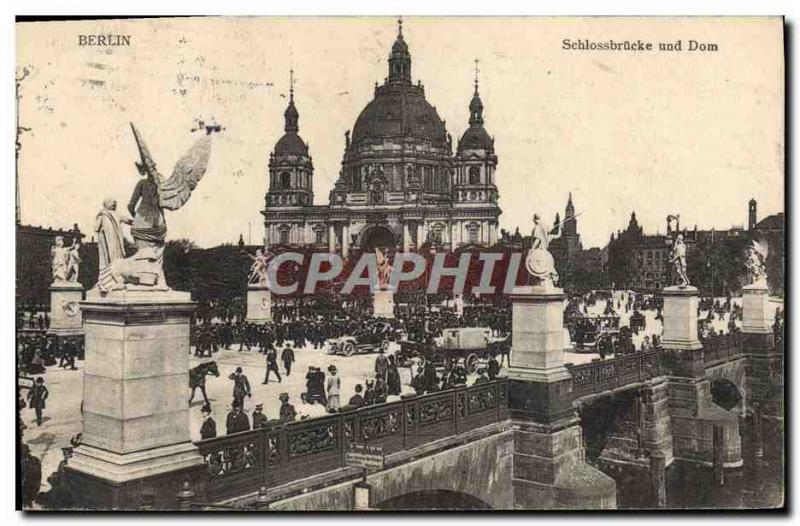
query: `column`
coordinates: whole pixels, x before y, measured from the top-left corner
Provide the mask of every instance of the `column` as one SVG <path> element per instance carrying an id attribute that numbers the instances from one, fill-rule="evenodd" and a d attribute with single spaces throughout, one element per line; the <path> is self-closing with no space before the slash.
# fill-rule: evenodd
<path id="1" fill-rule="evenodd" d="M 336 241 L 335 232 L 335 227 L 333 223 L 328 223 L 328 249 L 329 253 L 335 253 L 335 245 Z"/>
<path id="2" fill-rule="evenodd" d="M 403 222 L 403 252 L 410 252 L 410 240 L 411 242 L 410 236 L 409 227 L 407 222 Z"/>
<path id="3" fill-rule="evenodd" d="M 416 224 L 417 238 L 416 243 L 416 247 L 414 247 L 418 250 L 420 246 L 424 243 L 423 224 L 424 223 L 420 222 Z"/>
<path id="4" fill-rule="evenodd" d="M 350 246 L 349 248 L 350 238 L 349 229 L 349 225 L 346 221 L 342 227 L 342 256 L 344 260 L 348 257 Z"/>
<path id="5" fill-rule="evenodd" d="M 451 222 L 450 225 L 450 247 L 451 251 L 455 251 L 456 247 L 456 238 L 457 222 Z"/>

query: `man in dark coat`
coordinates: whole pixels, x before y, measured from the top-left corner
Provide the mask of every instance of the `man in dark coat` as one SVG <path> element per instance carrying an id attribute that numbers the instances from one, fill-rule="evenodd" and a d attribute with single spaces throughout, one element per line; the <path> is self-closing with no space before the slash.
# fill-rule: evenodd
<path id="1" fill-rule="evenodd" d="M 281 402 L 281 406 L 279 412 L 279 418 L 281 423 L 286 423 L 295 421 L 296 416 L 296 412 L 293 405 L 289 403 L 289 395 L 286 393 L 282 393 L 279 395 L 279 399 Z"/>
<path id="2" fill-rule="evenodd" d="M 233 392 L 233 399 L 235 404 L 238 403 L 239 407 L 242 408 L 244 397 L 246 396 L 251 397 L 251 390 L 249 382 L 246 376 L 244 375 L 241 367 L 237 367 L 235 373 L 231 373 L 228 378 L 234 381 Z"/>
<path id="3" fill-rule="evenodd" d="M 386 383 L 382 380 L 380 378 L 376 378 L 375 381 L 374 392 L 374 396 L 375 404 L 379 404 L 387 402 L 387 396 L 388 396 Z"/>
<path id="4" fill-rule="evenodd" d="M 255 405 L 255 408 L 252 417 L 252 425 L 253 429 L 267 426 L 268 418 L 263 413 L 263 404 L 260 403 Z"/>
<path id="5" fill-rule="evenodd" d="M 387 395 L 399 395 L 401 392 L 401 382 L 398 369 L 396 363 L 395 356 L 390 354 L 388 358 L 387 381 Z"/>
<path id="6" fill-rule="evenodd" d="M 295 360 L 295 355 L 291 346 L 287 341 L 286 345 L 281 354 L 281 359 L 284 365 L 286 373 L 286 377 L 290 375 L 292 365 Z"/>
<path id="7" fill-rule="evenodd" d="M 355 394 L 349 399 L 348 405 L 355 407 L 359 407 L 363 406 L 365 401 L 363 396 L 361 395 L 363 388 L 361 384 L 356 384 L 355 389 Z"/>
<path id="8" fill-rule="evenodd" d="M 216 423 L 211 414 L 211 408 L 209 404 L 205 404 L 201 409 L 201 413 L 203 420 L 200 430 L 201 438 L 203 440 L 214 438 L 217 436 Z"/>
<path id="9" fill-rule="evenodd" d="M 231 412 L 228 413 L 226 421 L 226 426 L 227 434 L 231 434 L 250 430 L 250 423 L 246 414 L 242 412 L 240 403 L 234 402 Z"/>
<path id="10" fill-rule="evenodd" d="M 387 382 L 387 377 L 389 365 L 387 357 L 386 357 L 382 348 L 380 348 L 378 356 L 376 357 L 374 369 L 376 378 L 380 378 L 383 382 Z"/>
<path id="11" fill-rule="evenodd" d="M 366 390 L 364 395 L 363 402 L 365 406 L 370 406 L 375 404 L 375 391 L 374 384 L 375 384 L 374 380 L 366 380 Z"/>
<path id="12" fill-rule="evenodd" d="M 487 367 L 488 379 L 493 381 L 498 375 L 500 370 L 500 366 L 495 356 L 491 356 L 488 361 Z"/>
<path id="13" fill-rule="evenodd" d="M 33 385 L 28 392 L 27 396 L 28 402 L 28 406 L 35 411 L 37 426 L 41 426 L 43 416 L 42 412 L 46 405 L 46 401 L 50 393 L 44 384 L 44 380 L 42 377 L 38 377 Z"/>
<path id="14" fill-rule="evenodd" d="M 266 369 L 265 378 L 262 384 L 268 384 L 269 376 L 270 372 L 274 372 L 278 379 L 279 384 L 282 380 L 282 379 L 278 369 L 277 358 L 277 353 L 272 345 L 266 352 Z"/>

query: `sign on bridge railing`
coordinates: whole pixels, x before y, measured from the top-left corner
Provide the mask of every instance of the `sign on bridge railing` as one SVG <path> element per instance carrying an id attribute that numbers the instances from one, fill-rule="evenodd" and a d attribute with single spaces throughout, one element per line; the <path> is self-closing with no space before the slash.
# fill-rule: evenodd
<path id="1" fill-rule="evenodd" d="M 385 462 L 385 457 L 382 446 L 359 444 L 348 444 L 345 454 L 345 465 L 352 467 L 357 467 L 372 471 L 383 470 Z"/>

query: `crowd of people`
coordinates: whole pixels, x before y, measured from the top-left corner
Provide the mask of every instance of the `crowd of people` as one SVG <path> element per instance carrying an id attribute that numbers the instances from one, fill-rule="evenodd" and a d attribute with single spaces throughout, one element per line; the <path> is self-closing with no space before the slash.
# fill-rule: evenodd
<path id="1" fill-rule="evenodd" d="M 30 332 L 18 332 L 16 338 L 18 374 L 23 375 L 37 375 L 46 373 L 46 367 L 56 365 L 61 368 L 76 370 L 76 361 L 84 356 L 84 339 L 78 336 L 72 337 L 58 337 L 38 331 Z"/>
<path id="2" fill-rule="evenodd" d="M 506 298 L 487 298 L 465 298 L 465 306 L 458 308 L 450 301 L 431 302 L 429 298 L 396 305 L 395 320 L 372 319 L 370 302 L 356 297 L 336 304 L 329 301 L 288 303 L 274 307 L 272 323 L 251 324 L 243 318 L 244 306 L 240 301 L 202 302 L 191 328 L 191 344 L 196 357 L 210 357 L 223 350 L 263 354 L 265 374 L 262 383 L 283 382 L 286 376 L 295 375 L 296 352 L 302 349 L 325 349 L 329 340 L 368 332 L 378 323 L 388 324 L 393 338 L 428 344 L 449 327 L 488 327 L 495 338 L 511 334 L 511 302 Z M 222 426 L 217 426 L 210 402 L 201 406 L 200 439 L 277 425 L 398 400 L 401 394 L 428 394 L 467 385 L 469 378 L 463 361 L 412 360 L 408 385 L 402 383 L 396 355 L 378 349 L 371 375 L 357 382 L 350 392 L 343 392 L 341 373 L 335 364 L 311 365 L 303 372 L 306 390 L 293 400 L 287 391 L 277 394 L 278 418 L 269 418 L 263 409 L 271 400 L 255 400 L 251 410 L 246 410 L 246 404 L 254 395 L 250 380 L 239 366 L 225 377 L 231 382 L 231 401 Z M 663 320 L 663 300 L 656 296 L 627 292 L 617 296 L 607 290 L 569 295 L 564 317 L 574 342 L 584 338 L 592 331 L 613 331 L 614 338 L 600 339 L 597 350 L 602 358 L 652 350 L 660 346 L 659 336 L 648 332 L 649 319 Z M 55 338 L 46 334 L 47 316 L 42 313 L 26 316 L 17 334 L 18 374 L 32 382 L 18 399 L 18 408 L 30 410 L 35 418 L 28 423 L 42 425 L 49 393 L 44 376 L 48 367 L 58 366 L 69 370 L 76 369 L 76 360 L 84 356 L 83 338 Z M 701 339 L 719 334 L 719 321 L 727 319 L 727 332 L 736 332 L 743 308 L 729 298 L 700 298 L 698 313 L 704 312 L 697 327 Z M 29 505 L 36 497 L 41 479 L 39 460 L 23 445 L 22 458 L 26 474 L 23 481 L 23 500 Z M 503 357 L 489 356 L 479 367 L 473 385 L 488 382 L 498 378 Z M 588 326 L 589 310 L 604 302 L 601 326 Z M 783 341 L 783 311 L 776 311 L 774 327 L 776 343 Z M 638 348 L 632 341 L 641 332 L 645 333 Z M 621 316 L 628 316 L 628 323 L 620 325 Z"/>

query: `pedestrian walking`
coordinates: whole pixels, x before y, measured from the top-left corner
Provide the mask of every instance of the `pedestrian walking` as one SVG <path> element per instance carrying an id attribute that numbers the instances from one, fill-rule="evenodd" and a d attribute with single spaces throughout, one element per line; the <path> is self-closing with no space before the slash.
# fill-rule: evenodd
<path id="1" fill-rule="evenodd" d="M 251 397 L 251 388 L 247 377 L 244 375 L 241 367 L 237 367 L 234 373 L 231 373 L 228 378 L 234 381 L 233 392 L 233 397 L 234 403 L 238 403 L 239 407 L 243 407 L 244 396 Z"/>
<path id="2" fill-rule="evenodd" d="M 294 351 L 288 341 L 281 354 L 281 359 L 283 363 L 286 372 L 286 376 L 290 375 L 292 365 L 295 360 L 295 356 Z"/>
<path id="3" fill-rule="evenodd" d="M 277 358 L 277 354 L 274 347 L 270 346 L 266 353 L 266 371 L 264 380 L 261 384 L 268 384 L 270 372 L 274 372 L 277 377 L 279 384 L 282 380 L 282 379 L 278 369 Z"/>
<path id="4" fill-rule="evenodd" d="M 46 401 L 50 393 L 44 384 L 44 380 L 42 377 L 38 377 L 33 385 L 30 389 L 27 395 L 28 405 L 31 409 L 35 411 L 37 426 L 41 426 L 43 417 L 43 411 L 46 405 Z"/>

